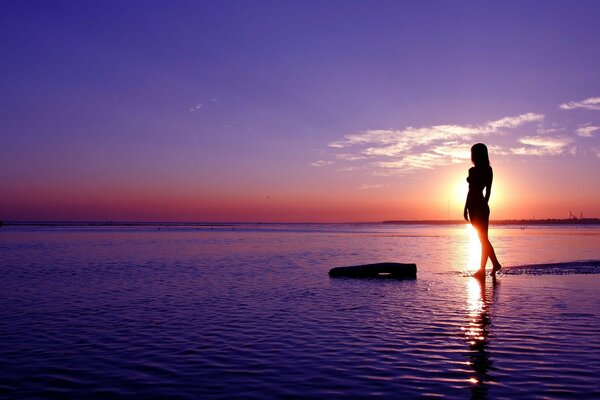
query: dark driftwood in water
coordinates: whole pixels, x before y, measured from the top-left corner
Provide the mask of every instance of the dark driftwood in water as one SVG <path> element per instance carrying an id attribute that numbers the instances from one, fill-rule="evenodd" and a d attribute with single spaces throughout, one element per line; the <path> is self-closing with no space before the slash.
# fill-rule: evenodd
<path id="1" fill-rule="evenodd" d="M 345 267 L 337 267 L 330 270 L 328 275 L 332 277 L 372 278 L 383 277 L 410 279 L 415 279 L 417 270 L 416 264 L 394 263 L 389 262 L 385 263 L 379 263 Z"/>

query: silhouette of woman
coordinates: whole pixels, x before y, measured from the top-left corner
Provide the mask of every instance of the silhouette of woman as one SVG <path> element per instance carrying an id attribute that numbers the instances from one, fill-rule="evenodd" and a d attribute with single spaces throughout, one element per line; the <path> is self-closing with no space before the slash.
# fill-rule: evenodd
<path id="1" fill-rule="evenodd" d="M 493 178 L 493 172 L 489 162 L 488 151 L 484 143 L 477 143 L 471 147 L 471 160 L 474 166 L 469 169 L 469 174 L 467 180 L 469 184 L 469 190 L 466 201 L 464 211 L 464 216 L 465 220 L 470 221 L 472 225 L 477 231 L 482 248 L 480 269 L 473 275 L 478 278 L 485 278 L 485 268 L 488 257 L 493 265 L 492 276 L 494 276 L 501 268 L 492 245 L 488 237 L 488 231 L 490 210 L 488 204 L 490 197 Z M 482 193 L 485 188 L 485 197 Z"/>

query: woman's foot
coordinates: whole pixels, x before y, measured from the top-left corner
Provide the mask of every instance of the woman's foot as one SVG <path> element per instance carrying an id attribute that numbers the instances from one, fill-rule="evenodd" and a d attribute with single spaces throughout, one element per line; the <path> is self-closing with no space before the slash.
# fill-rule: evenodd
<path id="1" fill-rule="evenodd" d="M 479 269 L 473 276 L 474 278 L 479 279 L 484 279 L 485 277 L 485 269 Z"/>
<path id="2" fill-rule="evenodd" d="M 501 268 L 502 268 L 500 264 L 496 264 L 495 266 L 494 264 L 491 274 L 493 276 L 495 276 L 497 272 L 501 270 Z"/>

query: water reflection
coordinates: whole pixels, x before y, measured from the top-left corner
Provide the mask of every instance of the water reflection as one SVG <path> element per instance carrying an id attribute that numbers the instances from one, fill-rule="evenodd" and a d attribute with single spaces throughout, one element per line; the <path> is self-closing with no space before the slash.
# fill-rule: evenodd
<path id="1" fill-rule="evenodd" d="M 470 224 L 466 224 L 465 227 L 467 232 L 468 242 L 468 263 L 467 267 L 468 271 L 473 272 L 478 270 L 480 266 L 481 258 L 481 243 L 478 236 L 477 232 L 474 227 Z"/>
<path id="2" fill-rule="evenodd" d="M 494 278 L 486 286 L 486 282 L 473 278 L 468 280 L 468 319 L 466 324 L 463 328 L 470 351 L 468 352 L 469 364 L 473 370 L 470 375 L 469 380 L 472 393 L 471 399 L 483 399 L 487 398 L 488 390 L 488 383 L 490 380 L 489 372 L 492 367 L 492 362 L 488 348 L 491 322 L 490 319 L 491 309 L 497 290 L 498 282 Z"/>

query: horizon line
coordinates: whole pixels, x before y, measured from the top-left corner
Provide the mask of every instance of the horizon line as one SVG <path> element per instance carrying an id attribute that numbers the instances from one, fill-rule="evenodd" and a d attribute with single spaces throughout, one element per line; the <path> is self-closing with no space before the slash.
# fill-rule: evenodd
<path id="1" fill-rule="evenodd" d="M 462 219 L 400 219 L 398 220 L 367 221 L 325 222 L 311 221 L 297 222 L 292 222 L 248 221 L 244 222 L 236 221 L 161 221 L 139 220 L 130 221 L 114 220 L 12 220 L 0 221 L 0 226 L 53 226 L 57 227 L 64 226 L 181 226 L 194 226 L 198 227 L 246 225 L 264 225 L 268 224 L 275 225 L 289 224 L 287 225 L 326 224 L 390 224 L 423 225 L 450 225 L 467 224 L 470 222 Z M 498 219 L 490 220 L 490 224 L 495 225 L 543 224 L 600 224 L 600 218 L 596 217 L 587 217 L 585 218 L 553 218 L 531 219 L 522 218 L 520 219 Z"/>

